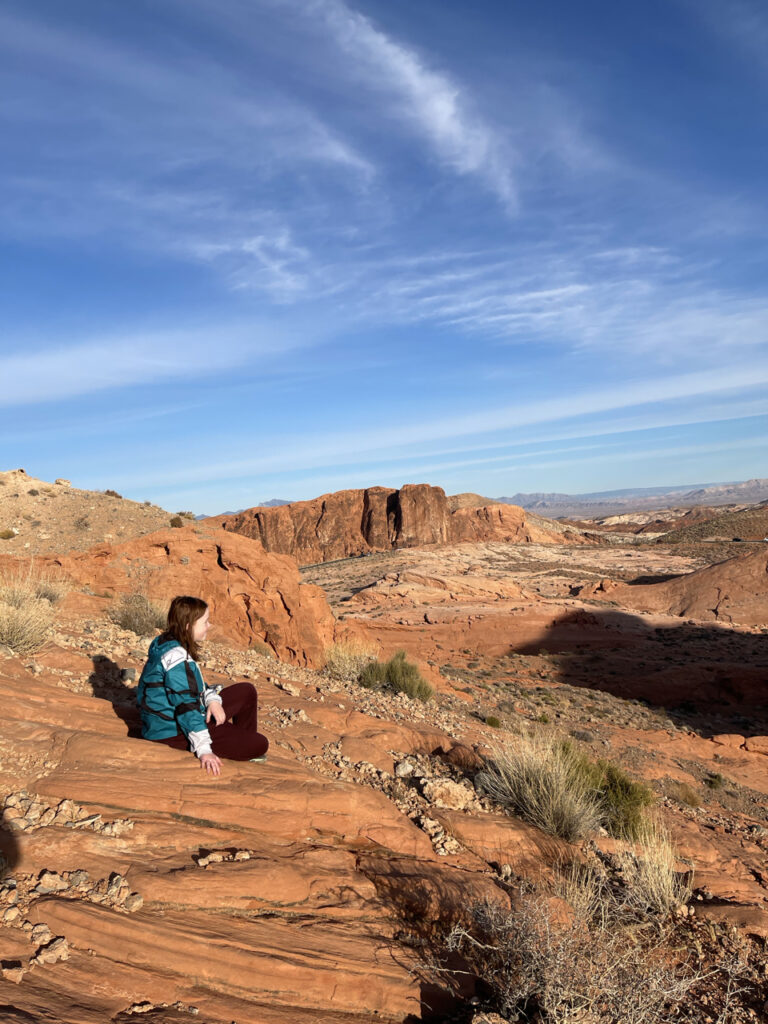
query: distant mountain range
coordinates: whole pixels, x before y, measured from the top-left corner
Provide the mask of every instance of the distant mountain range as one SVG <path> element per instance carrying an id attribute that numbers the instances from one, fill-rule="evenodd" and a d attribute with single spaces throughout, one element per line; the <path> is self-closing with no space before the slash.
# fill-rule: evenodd
<path id="1" fill-rule="evenodd" d="M 260 502 L 253 506 L 248 507 L 277 507 L 291 504 L 291 500 L 273 498 L 266 501 Z M 236 515 L 246 510 L 244 509 L 240 509 L 235 511 L 226 511 L 222 513 L 216 513 L 213 515 Z M 203 514 L 195 516 L 196 521 L 208 518 L 212 518 L 212 516 L 208 514 Z"/>
<path id="2" fill-rule="evenodd" d="M 757 478 L 742 482 L 694 484 L 666 487 L 627 489 L 579 494 L 549 493 L 520 493 L 495 499 L 500 502 L 519 505 L 526 509 L 550 518 L 596 518 L 630 511 L 708 505 L 750 504 L 768 500 L 768 478 Z"/>

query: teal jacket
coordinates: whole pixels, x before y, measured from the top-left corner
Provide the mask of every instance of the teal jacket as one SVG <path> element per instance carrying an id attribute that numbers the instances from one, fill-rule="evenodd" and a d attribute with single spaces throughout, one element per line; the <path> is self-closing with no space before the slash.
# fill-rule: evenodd
<path id="1" fill-rule="evenodd" d="M 146 663 L 140 677 L 137 696 L 144 738 L 151 740 L 165 739 L 183 733 L 189 740 L 193 750 L 198 756 L 211 751 L 210 739 L 205 720 L 205 709 L 212 700 L 220 700 L 216 688 L 206 686 L 198 665 L 177 641 L 160 635 L 151 642 Z"/>

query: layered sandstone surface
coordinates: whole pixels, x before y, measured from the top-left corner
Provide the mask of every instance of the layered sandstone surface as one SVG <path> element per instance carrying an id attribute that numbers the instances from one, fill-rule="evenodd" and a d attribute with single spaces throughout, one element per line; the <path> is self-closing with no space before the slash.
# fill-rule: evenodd
<path id="1" fill-rule="evenodd" d="M 302 566 L 380 551 L 466 541 L 505 541 L 515 543 L 594 543 L 596 539 L 581 531 L 546 520 L 509 505 L 464 506 L 462 502 L 452 503 L 441 488 L 423 484 L 405 486 L 395 491 L 380 487 L 334 492 L 315 499 L 274 508 L 254 507 L 236 515 L 213 517 L 208 523 L 259 540 L 267 550 L 292 555 Z"/>

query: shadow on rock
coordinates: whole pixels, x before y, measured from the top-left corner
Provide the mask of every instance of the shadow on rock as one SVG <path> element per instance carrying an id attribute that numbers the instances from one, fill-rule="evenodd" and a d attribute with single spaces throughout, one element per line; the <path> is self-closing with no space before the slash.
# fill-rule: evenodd
<path id="1" fill-rule="evenodd" d="M 10 829 L 3 819 L 0 823 L 0 879 L 12 873 L 19 861 L 19 845 L 15 835 Z"/>
<path id="2" fill-rule="evenodd" d="M 124 679 L 124 670 L 106 655 L 92 655 L 94 670 L 88 678 L 95 697 L 111 702 L 116 716 L 127 725 L 127 736 L 134 737 L 141 737 L 140 717 L 136 701 L 136 691 L 127 685 Z"/>
<path id="3" fill-rule="evenodd" d="M 509 655 L 546 653 L 550 657 L 557 682 L 581 688 L 604 691 L 627 700 L 638 700 L 663 707 L 672 720 L 687 727 L 694 727 L 703 735 L 730 733 L 768 734 L 768 688 L 765 681 L 768 668 L 768 651 L 765 636 L 681 620 L 679 625 L 656 626 L 641 616 L 608 607 L 571 612 L 552 621 L 536 638 L 509 648 Z"/>
<path id="4" fill-rule="evenodd" d="M 462 1020 L 465 1012 L 471 1017 L 472 999 L 477 993 L 478 981 L 461 955 L 447 950 L 446 939 L 454 924 L 461 920 L 472 894 L 468 893 L 465 879 L 439 871 L 410 858 L 390 858 L 372 855 L 361 857 L 358 866 L 360 871 L 373 882 L 380 900 L 393 914 L 398 926 L 388 945 L 388 954 L 417 978 L 420 986 L 420 1014 L 406 1018 L 405 1024 L 436 1024 L 449 1018 L 454 1021 Z"/>

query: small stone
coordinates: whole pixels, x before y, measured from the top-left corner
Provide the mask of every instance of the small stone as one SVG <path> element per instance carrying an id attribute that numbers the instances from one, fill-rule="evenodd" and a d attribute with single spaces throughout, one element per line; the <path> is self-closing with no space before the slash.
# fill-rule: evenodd
<path id="1" fill-rule="evenodd" d="M 2 977 L 15 984 L 19 984 L 24 976 L 25 968 L 20 960 L 2 960 L 0 963 L 0 971 Z"/>
<path id="2" fill-rule="evenodd" d="M 89 875 L 87 871 L 81 869 L 70 872 L 66 875 L 69 882 L 70 886 L 79 888 L 85 885 L 89 880 Z"/>
<path id="3" fill-rule="evenodd" d="M 87 814 L 83 817 L 79 817 L 75 823 L 75 827 L 92 827 L 101 822 L 102 814 L 95 814 L 87 815 Z"/>
<path id="4" fill-rule="evenodd" d="M 125 900 L 124 905 L 125 910 L 130 913 L 133 913 L 141 909 L 143 905 L 143 897 L 138 893 L 132 891 Z"/>
<path id="5" fill-rule="evenodd" d="M 40 948 L 35 956 L 29 963 L 42 964 L 50 964 L 69 959 L 69 950 L 67 941 L 65 937 L 59 936 Z"/>
<path id="6" fill-rule="evenodd" d="M 237 850 L 234 856 L 234 861 L 248 861 L 251 857 L 251 853 L 246 850 Z"/>
<path id="7" fill-rule="evenodd" d="M 48 925 L 44 923 L 38 923 L 32 927 L 29 938 L 39 946 L 47 943 L 52 939 L 52 934 Z"/>
<path id="8" fill-rule="evenodd" d="M 395 766 L 394 773 L 397 778 L 406 778 L 413 775 L 414 767 L 409 761 L 401 761 Z"/>
<path id="9" fill-rule="evenodd" d="M 15 905 L 6 910 L 3 916 L 3 922 L 6 924 L 11 924 L 19 920 L 21 913 Z"/>
<path id="10" fill-rule="evenodd" d="M 43 870 L 38 877 L 38 883 L 35 887 L 34 891 L 39 894 L 45 894 L 64 891 L 69 887 L 68 882 L 57 873 Z"/>
<path id="11" fill-rule="evenodd" d="M 224 856 L 220 851 L 214 851 L 209 853 L 207 859 L 209 863 L 220 863 L 224 861 Z"/>

